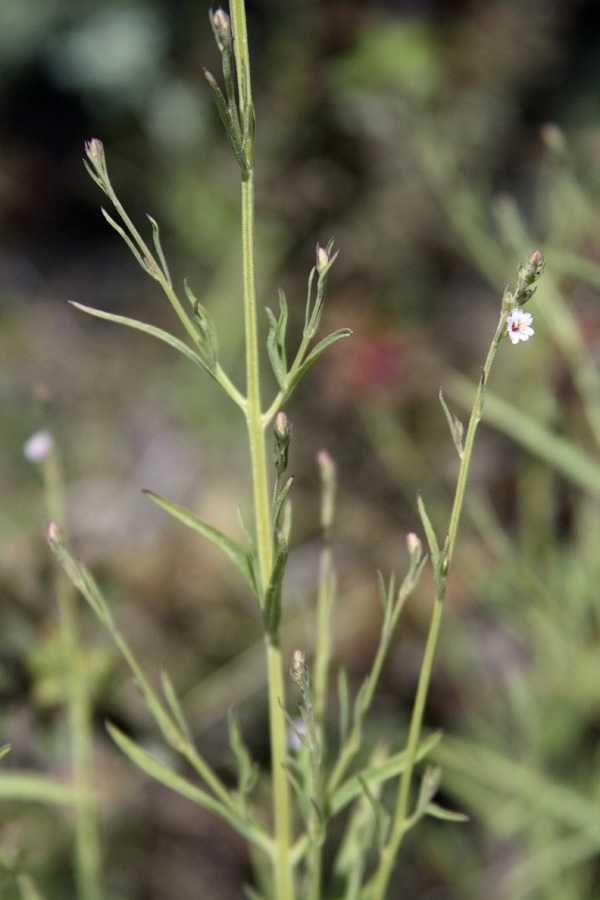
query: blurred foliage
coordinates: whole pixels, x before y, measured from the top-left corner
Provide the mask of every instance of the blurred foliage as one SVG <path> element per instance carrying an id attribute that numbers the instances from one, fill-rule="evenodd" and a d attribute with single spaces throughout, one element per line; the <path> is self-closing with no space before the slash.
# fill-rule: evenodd
<path id="1" fill-rule="evenodd" d="M 423 488 L 433 519 L 445 521 L 457 461 L 436 396 L 442 382 L 452 407 L 466 402 L 452 371 L 475 379 L 494 325 L 500 295 L 517 262 L 538 244 L 547 256 L 552 295 L 566 305 L 583 343 L 574 351 L 541 291 L 532 303 L 537 337 L 525 347 L 503 348 L 489 388 L 597 461 L 593 408 L 599 397 L 578 359 L 596 372 L 599 350 L 600 31 L 593 1 L 373 2 L 330 0 L 284 4 L 258 0 L 248 3 L 257 117 L 259 296 L 269 306 L 283 285 L 297 335 L 316 240 L 341 247 L 322 331 L 349 325 L 355 337 L 318 363 L 288 408 L 295 427 L 289 466 L 294 474 L 294 549 L 289 566 L 285 640 L 290 651 L 305 642 L 306 612 L 313 602 L 319 537 L 316 452 L 325 446 L 338 462 L 340 487 L 336 557 L 341 580 L 335 654 L 358 684 L 376 644 L 380 615 L 374 570 L 405 566 L 402 534 L 417 527 L 415 492 Z M 138 492 L 146 486 L 187 506 L 227 533 L 237 534 L 236 505 L 249 509 L 240 419 L 222 417 L 216 389 L 158 344 L 77 314 L 66 299 L 133 316 L 144 306 L 157 325 L 170 326 L 170 312 L 98 213 L 101 199 L 80 165 L 84 139 L 98 136 L 106 146 L 115 187 L 140 227 L 148 210 L 160 223 L 171 268 L 209 306 L 234 378 L 243 380 L 237 174 L 201 71 L 216 66 L 205 3 L 4 0 L 0 7 L 0 357 L 0 486 L 0 540 L 2 736 L 13 745 L 3 770 L 33 769 L 59 777 L 69 770 L 64 718 L 53 693 L 52 661 L 56 637 L 53 572 L 43 540 L 45 514 L 37 472 L 22 458 L 21 445 L 41 424 L 51 429 L 64 455 L 71 526 L 79 552 L 106 586 L 121 624 L 153 680 L 164 659 L 209 761 L 227 771 L 225 710 L 238 705 L 245 738 L 258 760 L 266 760 L 263 660 L 254 606 L 213 549 L 170 522 Z M 600 892 L 598 809 L 599 501 L 509 430 L 510 418 L 481 431 L 429 709 L 429 724 L 452 734 L 439 748 L 447 797 L 473 816 L 467 828 L 440 823 L 418 830 L 398 867 L 393 896 L 455 900 L 593 900 Z M 125 671 L 110 653 L 92 659 L 98 678 L 96 758 L 109 898 L 236 897 L 250 870 L 244 849 L 226 828 L 143 780 L 117 752 L 102 728 L 107 716 L 152 746 L 152 731 Z M 16 873 L 29 872 L 47 900 L 72 896 L 70 816 L 62 807 L 4 802 L 0 846 L 2 897 L 19 897 Z M 426 583 L 400 631 L 382 683 L 373 730 L 400 745 L 420 663 L 431 589 Z M 95 654 L 105 639 L 86 615 L 84 633 Z"/>

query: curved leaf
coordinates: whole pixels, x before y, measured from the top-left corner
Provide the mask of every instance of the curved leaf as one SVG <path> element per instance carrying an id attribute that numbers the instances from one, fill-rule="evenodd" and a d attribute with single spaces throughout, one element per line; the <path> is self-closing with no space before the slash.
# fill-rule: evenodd
<path id="1" fill-rule="evenodd" d="M 326 348 L 339 339 L 353 334 L 352 330 L 348 328 L 344 328 L 336 331 L 329 335 L 318 343 L 291 377 L 287 385 L 286 396 L 290 393 L 304 374 L 316 360 Z"/>
<path id="2" fill-rule="evenodd" d="M 259 601 L 259 597 L 252 564 L 249 554 L 237 543 L 212 526 L 206 523 L 190 511 L 148 490 L 142 492 L 177 519 L 187 526 L 203 535 L 226 554 L 243 576 L 255 598 Z"/>
<path id="3" fill-rule="evenodd" d="M 218 382 L 213 373 L 203 359 L 182 341 L 162 329 L 137 320 L 91 308 L 73 301 L 69 301 L 71 305 L 95 317 L 127 326 L 155 337 L 171 346 L 187 357 L 209 375 L 214 380 Z"/>
<path id="4" fill-rule="evenodd" d="M 363 792 L 363 782 L 369 786 L 376 785 L 398 775 L 404 770 L 406 759 L 406 751 L 402 751 L 389 758 L 383 763 L 365 768 L 359 773 L 349 778 L 335 791 L 328 805 L 328 812 L 332 816 L 342 809 Z M 438 744 L 442 736 L 442 732 L 436 732 L 421 742 L 418 747 L 416 759 L 421 761 Z"/>

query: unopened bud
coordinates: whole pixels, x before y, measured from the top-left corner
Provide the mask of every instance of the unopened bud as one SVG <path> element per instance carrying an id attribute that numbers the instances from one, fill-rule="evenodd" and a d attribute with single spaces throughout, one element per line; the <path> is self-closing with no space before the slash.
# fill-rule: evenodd
<path id="1" fill-rule="evenodd" d="M 276 416 L 273 424 L 274 434 L 273 456 L 275 468 L 279 473 L 283 473 L 287 469 L 288 459 L 288 449 L 293 427 L 291 423 L 284 412 L 280 411 Z"/>
<path id="2" fill-rule="evenodd" d="M 526 264 L 521 264 L 517 276 L 519 280 L 525 282 L 524 287 L 528 287 L 538 280 L 542 273 L 545 267 L 545 261 L 542 252 L 536 249 L 529 257 Z"/>
<path id="3" fill-rule="evenodd" d="M 290 669 L 290 674 L 295 683 L 300 686 L 308 680 L 308 669 L 305 662 L 305 651 L 297 649 L 294 652 L 292 656 L 292 661 Z"/>
<path id="4" fill-rule="evenodd" d="M 317 244 L 316 255 L 316 266 L 318 274 L 323 274 L 327 267 L 329 263 L 330 259 L 329 254 L 326 249 L 322 248 L 319 244 Z"/>
<path id="5" fill-rule="evenodd" d="M 60 544 L 62 536 L 60 528 L 56 522 L 52 520 L 47 527 L 45 536 L 47 541 L 51 548 L 55 547 Z"/>
<path id="6" fill-rule="evenodd" d="M 406 539 L 408 552 L 411 558 L 416 557 L 420 558 L 422 555 L 422 543 L 420 539 L 416 534 L 411 532 L 407 535 Z"/>
<path id="7" fill-rule="evenodd" d="M 216 41 L 220 51 L 223 52 L 231 47 L 231 24 L 229 15 L 222 9 L 218 8 L 214 13 L 210 13 L 210 19 Z"/>
<path id="8" fill-rule="evenodd" d="M 104 172 L 105 170 L 105 157 L 103 143 L 99 140 L 94 138 L 90 141 L 85 143 L 85 151 L 86 155 L 96 170 Z"/>
<path id="9" fill-rule="evenodd" d="M 514 297 L 513 293 L 509 289 L 511 284 L 508 284 L 504 292 L 502 303 L 502 310 L 512 310 L 514 303 Z"/>

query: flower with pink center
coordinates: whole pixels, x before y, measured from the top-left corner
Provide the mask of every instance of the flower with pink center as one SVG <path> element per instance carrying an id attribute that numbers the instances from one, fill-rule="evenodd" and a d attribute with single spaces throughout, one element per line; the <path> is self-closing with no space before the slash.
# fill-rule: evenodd
<path id="1" fill-rule="evenodd" d="M 512 343 L 516 344 L 520 341 L 528 341 L 530 337 L 534 334 L 534 330 L 531 326 L 533 319 L 531 314 L 517 307 L 507 318 L 507 333 Z"/>

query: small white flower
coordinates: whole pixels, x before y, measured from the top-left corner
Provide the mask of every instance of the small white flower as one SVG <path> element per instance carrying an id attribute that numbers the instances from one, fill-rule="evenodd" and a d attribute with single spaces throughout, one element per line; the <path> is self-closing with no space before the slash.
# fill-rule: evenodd
<path id="1" fill-rule="evenodd" d="M 32 435 L 26 442 L 23 447 L 24 456 L 32 463 L 41 463 L 52 451 L 54 443 L 51 435 L 48 431 L 42 430 Z"/>
<path id="2" fill-rule="evenodd" d="M 533 319 L 531 314 L 517 307 L 507 318 L 507 332 L 510 339 L 513 344 L 517 344 L 520 340 L 524 341 L 528 341 L 530 337 L 534 334 L 534 330 L 531 326 Z"/>

